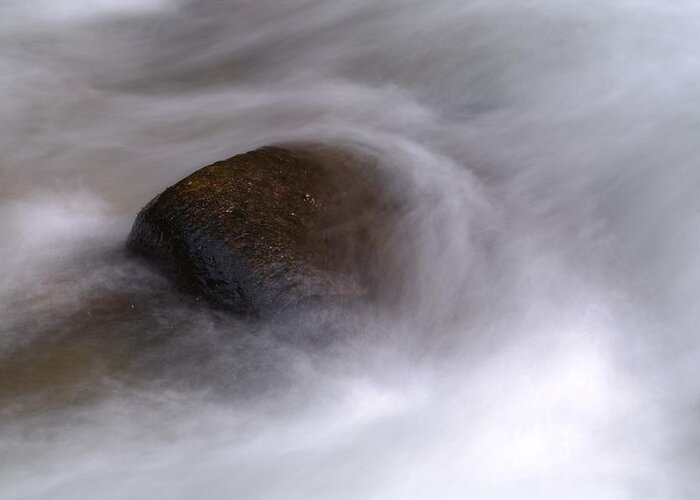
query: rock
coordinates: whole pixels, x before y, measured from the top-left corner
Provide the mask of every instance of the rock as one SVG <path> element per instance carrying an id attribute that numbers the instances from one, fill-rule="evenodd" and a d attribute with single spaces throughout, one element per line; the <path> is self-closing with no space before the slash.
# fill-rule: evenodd
<path id="1" fill-rule="evenodd" d="M 356 301 L 376 296 L 380 280 L 377 275 L 388 252 L 386 232 L 394 205 L 382 191 L 371 161 L 339 150 L 320 146 L 264 147 L 206 166 L 167 189 L 153 200 L 139 213 L 129 237 L 128 246 L 175 278 L 179 284 L 218 305 L 238 313 L 259 315 L 310 302 Z"/>

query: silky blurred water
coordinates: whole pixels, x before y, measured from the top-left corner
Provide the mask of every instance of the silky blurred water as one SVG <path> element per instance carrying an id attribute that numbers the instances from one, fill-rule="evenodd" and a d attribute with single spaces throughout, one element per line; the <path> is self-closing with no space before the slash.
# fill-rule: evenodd
<path id="1" fill-rule="evenodd" d="M 691 1 L 457 0 L 180 0 L 5 0 L 0 7 L 0 326 L 0 496 L 4 499 L 502 499 L 696 499 L 700 495 L 700 109 L 700 4 Z M 212 311 L 124 253 L 123 244 L 136 212 L 155 194 L 200 166 L 270 143 L 307 140 L 334 144 L 373 156 L 404 204 L 396 232 L 410 236 L 401 256 L 410 262 L 397 306 L 354 311 L 317 311 L 258 324 Z"/>

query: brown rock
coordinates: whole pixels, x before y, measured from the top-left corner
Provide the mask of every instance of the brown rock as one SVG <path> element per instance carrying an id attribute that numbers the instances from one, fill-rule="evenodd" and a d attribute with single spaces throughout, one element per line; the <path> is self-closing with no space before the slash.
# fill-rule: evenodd
<path id="1" fill-rule="evenodd" d="M 137 217 L 128 242 L 130 248 L 162 268 L 188 289 L 235 312 L 249 314 L 267 313 L 310 301 L 352 301 L 376 296 L 380 281 L 378 274 L 388 250 L 385 235 L 393 205 L 382 192 L 372 162 L 346 152 L 319 146 L 267 147 L 212 164 L 199 170 L 167 189 L 147 205 Z"/>

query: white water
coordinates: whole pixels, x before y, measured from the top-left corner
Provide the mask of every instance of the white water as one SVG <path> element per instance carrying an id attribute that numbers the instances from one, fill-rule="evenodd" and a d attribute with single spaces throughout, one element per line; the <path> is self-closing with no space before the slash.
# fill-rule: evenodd
<path id="1" fill-rule="evenodd" d="M 0 415 L 0 497 L 4 499 L 499 499 L 695 499 L 700 497 L 700 67 L 700 4 L 691 1 L 319 0 L 142 1 L 6 0 L 0 7 L 0 235 L 0 362 L 73 333 L 126 340 L 127 368 L 101 371 L 83 382 L 99 387 L 97 396 L 17 414 L 6 397 Z M 410 207 L 401 223 L 417 232 L 410 285 L 399 311 L 375 311 L 356 318 L 300 318 L 260 328 L 213 313 L 171 294 L 163 280 L 119 252 L 137 210 L 156 193 L 199 166 L 269 143 L 298 139 L 325 140 L 373 153 L 402 189 Z M 128 299 L 116 314 L 82 324 L 97 299 L 117 294 Z M 346 333 L 328 345 L 291 340 L 303 332 L 322 336 L 331 327 Z"/>

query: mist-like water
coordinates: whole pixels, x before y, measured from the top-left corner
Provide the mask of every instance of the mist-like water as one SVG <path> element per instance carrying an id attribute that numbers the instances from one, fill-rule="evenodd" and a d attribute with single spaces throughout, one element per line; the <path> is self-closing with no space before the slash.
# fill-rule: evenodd
<path id="1" fill-rule="evenodd" d="M 0 152 L 0 496 L 4 499 L 466 499 L 694 499 L 700 497 L 700 173 L 700 6 L 693 1 L 322 0 L 257 1 L 7 0 L 0 7 Z M 163 278 L 122 252 L 135 213 L 155 194 L 200 166 L 267 144 L 300 140 L 337 144 L 375 157 L 406 205 L 397 229 L 411 234 L 407 284 L 395 309 L 354 312 L 324 311 L 256 324 L 214 311 L 172 289 Z"/>

